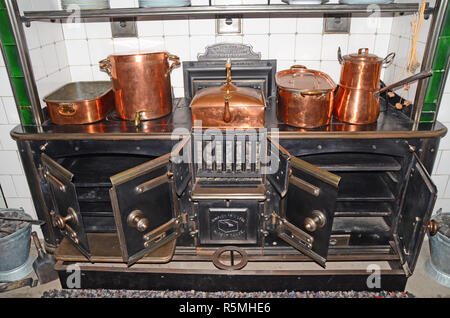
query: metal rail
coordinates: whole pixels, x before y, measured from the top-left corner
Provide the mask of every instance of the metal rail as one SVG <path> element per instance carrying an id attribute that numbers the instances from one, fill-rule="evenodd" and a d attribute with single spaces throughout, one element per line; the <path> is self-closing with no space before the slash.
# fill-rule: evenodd
<path id="1" fill-rule="evenodd" d="M 330 14 L 345 13 L 365 13 L 369 15 L 375 11 L 380 12 L 416 13 L 419 8 L 419 3 L 394 3 L 392 4 L 380 4 L 373 6 L 359 4 L 355 5 L 334 4 L 314 5 L 245 5 L 223 6 L 200 6 L 182 7 L 136 8 L 103 9 L 83 10 L 80 11 L 80 18 L 119 18 L 142 17 L 170 17 L 187 18 L 191 16 L 201 17 L 219 15 L 259 16 L 270 14 L 290 15 L 295 14 L 301 14 L 324 13 Z M 69 18 L 75 13 L 71 11 L 59 10 L 61 11 L 26 11 L 21 19 L 25 22 L 44 20 L 52 20 Z M 428 7 L 427 13 L 431 13 L 433 9 Z"/>

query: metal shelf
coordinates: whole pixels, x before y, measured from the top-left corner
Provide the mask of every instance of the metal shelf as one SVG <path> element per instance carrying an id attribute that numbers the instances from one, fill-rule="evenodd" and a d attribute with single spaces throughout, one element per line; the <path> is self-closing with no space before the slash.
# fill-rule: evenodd
<path id="1" fill-rule="evenodd" d="M 373 13 L 367 5 L 358 4 L 356 5 L 332 4 L 326 4 L 322 5 L 246 5 L 224 6 L 201 6 L 177 7 L 137 8 L 102 9 L 80 10 L 80 18 L 121 18 L 144 17 L 153 17 L 157 18 L 168 17 L 204 17 L 218 15 L 232 16 L 236 15 L 248 17 L 249 16 L 263 16 L 269 14 L 285 15 L 300 14 L 327 13 L 365 13 L 369 15 Z M 61 10 L 59 11 L 26 11 L 22 17 L 23 22 L 45 20 L 52 20 L 69 18 L 74 13 Z M 394 3 L 390 4 L 380 4 L 376 7 L 382 12 L 390 12 L 413 13 L 417 12 L 419 7 L 419 3 Z M 428 7 L 427 13 L 431 13 L 433 9 Z"/>

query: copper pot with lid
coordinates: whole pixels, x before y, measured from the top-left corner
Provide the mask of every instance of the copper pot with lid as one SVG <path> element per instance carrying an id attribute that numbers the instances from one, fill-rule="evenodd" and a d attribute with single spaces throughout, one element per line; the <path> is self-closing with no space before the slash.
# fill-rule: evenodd
<path id="1" fill-rule="evenodd" d="M 386 90 L 396 88 L 414 81 L 431 76 L 432 72 L 427 70 L 380 89 L 380 81 L 381 69 L 390 65 L 395 57 L 395 53 L 388 54 L 385 58 L 381 58 L 374 54 L 371 54 L 367 48 L 360 48 L 357 53 L 350 54 L 342 57 L 340 47 L 338 50 L 338 60 L 342 66 L 340 81 L 334 103 L 334 115 L 341 121 L 354 124 L 368 124 L 376 122 L 378 118 L 380 110 L 380 93 Z"/>
<path id="2" fill-rule="evenodd" d="M 120 54 L 111 55 L 107 58 L 99 62 L 101 69 L 109 74 L 112 80 L 117 114 L 123 119 L 128 120 L 135 120 L 137 127 L 141 120 L 149 120 L 164 117 L 172 112 L 172 93 L 170 75 L 173 68 L 180 66 L 179 57 L 165 52 L 156 52 L 154 53 Z M 169 61 L 173 62 L 169 66 Z"/>
<path id="3" fill-rule="evenodd" d="M 229 59 L 226 63 L 227 79 L 224 85 L 215 87 L 203 88 L 196 93 L 190 104 L 192 115 L 192 122 L 194 127 L 199 128 L 217 128 L 221 129 L 232 128 L 240 128 L 244 129 L 253 128 L 263 128 L 265 121 L 265 96 L 262 90 L 246 87 L 239 87 L 232 84 L 231 75 L 231 63 Z"/>
<path id="4" fill-rule="evenodd" d="M 333 108 L 334 94 L 336 87 L 336 83 L 326 74 L 319 71 L 308 69 L 304 66 L 300 65 L 293 65 L 290 69 L 281 71 L 276 74 L 276 81 L 278 88 L 278 100 L 277 115 L 279 119 L 289 125 L 304 128 L 313 128 L 326 125 L 330 123 Z"/>

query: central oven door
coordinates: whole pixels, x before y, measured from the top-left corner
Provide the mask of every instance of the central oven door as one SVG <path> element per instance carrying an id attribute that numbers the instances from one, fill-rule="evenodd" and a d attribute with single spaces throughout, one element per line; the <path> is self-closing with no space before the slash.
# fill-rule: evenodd
<path id="1" fill-rule="evenodd" d="M 59 228 L 61 233 L 66 237 L 90 260 L 90 251 L 87 236 L 84 229 L 83 219 L 81 215 L 76 193 L 75 186 L 72 181 L 74 175 L 69 171 L 45 154 L 41 154 L 41 161 L 43 166 L 42 173 L 42 177 L 50 186 L 54 203 L 54 211 L 50 211 L 52 222 L 54 227 Z"/>
<path id="2" fill-rule="evenodd" d="M 281 198 L 279 214 L 272 212 L 272 221 L 279 237 L 292 246 L 324 267 L 328 253 L 329 241 L 332 229 L 335 205 L 338 192 L 340 177 L 325 170 L 321 169 L 302 160 L 291 156 L 285 149 L 271 141 L 270 146 L 272 154 L 278 152 L 279 161 L 277 173 L 268 174 L 268 180 L 279 193 Z"/>
<path id="3" fill-rule="evenodd" d="M 168 256 L 170 261 L 175 245 L 174 241 L 181 235 L 181 224 L 185 223 L 184 216 L 180 214 L 178 207 L 179 200 L 178 196 L 184 192 L 190 181 L 189 164 L 183 157 L 189 149 L 189 138 L 185 138 L 175 147 L 173 152 L 110 177 L 113 186 L 110 190 L 110 195 L 122 253 L 123 260 L 131 265 L 151 252 L 171 242 L 173 243 L 173 248 Z"/>

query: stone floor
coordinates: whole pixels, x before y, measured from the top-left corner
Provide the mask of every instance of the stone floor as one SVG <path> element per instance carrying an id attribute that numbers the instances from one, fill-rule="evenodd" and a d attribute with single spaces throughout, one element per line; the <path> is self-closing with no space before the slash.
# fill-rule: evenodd
<path id="1" fill-rule="evenodd" d="M 429 245 L 427 239 L 423 245 L 421 253 L 413 276 L 409 279 L 405 290 L 411 293 L 417 297 L 441 297 L 450 298 L 450 288 L 447 288 L 437 283 L 430 278 L 424 270 L 424 265 L 429 256 Z M 61 288 L 59 281 L 54 281 L 44 285 L 39 285 L 33 288 L 27 287 L 5 293 L 0 294 L 0 298 L 29 297 L 41 297 L 44 291 L 48 290 Z M 32 276 L 35 277 L 33 272 Z"/>

